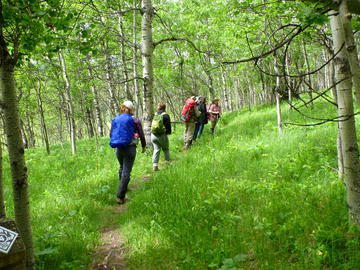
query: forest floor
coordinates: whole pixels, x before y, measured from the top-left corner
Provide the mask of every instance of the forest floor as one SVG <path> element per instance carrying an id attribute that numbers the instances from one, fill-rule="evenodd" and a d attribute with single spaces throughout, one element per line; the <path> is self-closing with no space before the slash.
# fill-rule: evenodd
<path id="1" fill-rule="evenodd" d="M 115 221 L 118 217 L 124 213 L 128 208 L 127 204 L 119 205 L 114 202 L 114 206 L 111 206 L 107 211 L 111 212 L 110 218 L 101 230 L 100 244 L 94 253 L 94 257 L 96 258 L 96 262 L 93 265 L 92 269 L 97 270 L 121 270 L 127 268 L 125 261 L 125 255 L 127 251 L 125 244 L 124 237 L 122 234 L 121 229 L 117 225 Z M 140 177 L 142 181 L 139 183 L 132 185 L 130 191 L 138 189 L 142 182 L 148 181 L 151 180 L 151 176 L 144 176 Z"/>

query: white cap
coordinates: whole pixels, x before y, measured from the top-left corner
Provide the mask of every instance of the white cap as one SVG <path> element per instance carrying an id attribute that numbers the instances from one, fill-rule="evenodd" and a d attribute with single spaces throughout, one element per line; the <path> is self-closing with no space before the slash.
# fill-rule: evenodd
<path id="1" fill-rule="evenodd" d="M 128 100 L 124 102 L 123 105 L 130 109 L 134 109 L 134 104 L 130 101 Z"/>

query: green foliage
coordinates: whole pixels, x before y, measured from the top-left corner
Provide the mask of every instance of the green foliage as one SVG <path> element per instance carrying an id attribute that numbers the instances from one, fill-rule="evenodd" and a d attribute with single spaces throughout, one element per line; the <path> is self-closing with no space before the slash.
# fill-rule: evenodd
<path id="1" fill-rule="evenodd" d="M 40 50 L 44 48 L 49 49 L 58 49 L 61 38 L 70 28 L 71 19 L 73 18 L 74 14 L 73 12 L 66 13 L 62 9 L 62 1 L 29 1 L 19 0 L 14 2 L 4 1 L 2 5 L 2 26 L 5 31 L 6 39 L 8 43 L 10 53 L 14 56 L 20 57 L 20 64 L 23 57 L 29 57 L 29 54 L 33 54 L 36 49 Z"/>
<path id="2" fill-rule="evenodd" d="M 323 15 L 323 10 L 319 8 L 317 4 L 307 4 L 306 6 L 304 5 L 303 7 L 297 15 L 297 17 L 302 24 L 309 25 L 322 25 L 329 21 L 328 17 L 324 13 Z"/>

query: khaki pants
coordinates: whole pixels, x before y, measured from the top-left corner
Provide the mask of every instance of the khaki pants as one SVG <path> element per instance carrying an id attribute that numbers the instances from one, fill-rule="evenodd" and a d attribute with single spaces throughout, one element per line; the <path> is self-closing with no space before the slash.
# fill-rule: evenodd
<path id="1" fill-rule="evenodd" d="M 210 122 L 211 120 L 211 128 L 214 129 L 215 129 L 216 125 L 218 121 L 218 117 L 211 117 Z"/>
<path id="2" fill-rule="evenodd" d="M 165 134 L 158 136 L 151 134 L 151 140 L 153 144 L 154 148 L 154 151 L 152 160 L 153 164 L 157 166 L 159 159 L 161 150 L 163 150 L 165 158 L 166 161 L 170 161 L 169 142 L 168 136 Z"/>
<path id="3" fill-rule="evenodd" d="M 194 132 L 195 128 L 195 123 L 193 122 L 186 122 L 185 125 L 184 138 L 184 142 L 186 146 L 190 146 L 191 145 Z"/>

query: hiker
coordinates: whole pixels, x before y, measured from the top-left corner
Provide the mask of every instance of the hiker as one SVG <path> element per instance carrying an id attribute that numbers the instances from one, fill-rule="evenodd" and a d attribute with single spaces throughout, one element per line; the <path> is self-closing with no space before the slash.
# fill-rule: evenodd
<path id="1" fill-rule="evenodd" d="M 117 196 L 117 204 L 123 204 L 127 199 L 125 196 L 130 179 L 132 168 L 135 160 L 136 154 L 137 143 L 140 137 L 142 149 L 141 152 L 144 153 L 146 149 L 146 143 L 140 119 L 133 116 L 134 110 L 134 104 L 130 101 L 125 101 L 120 107 L 120 115 L 117 115 L 112 121 L 110 135 L 110 145 L 112 148 L 116 148 L 116 155 L 120 165 L 119 172 L 119 186 Z"/>
<path id="2" fill-rule="evenodd" d="M 201 136 L 203 131 L 204 125 L 208 123 L 208 114 L 206 106 L 206 97 L 203 97 L 201 96 L 197 98 L 197 107 L 200 112 L 200 116 L 197 118 L 196 122 L 195 129 L 193 137 L 193 141 L 194 141 Z"/>
<path id="3" fill-rule="evenodd" d="M 221 108 L 219 105 L 219 99 L 216 98 L 212 100 L 212 104 L 210 105 L 209 110 L 211 126 L 211 134 L 213 135 L 215 131 L 215 128 L 219 119 L 220 119 L 221 112 Z"/>
<path id="4" fill-rule="evenodd" d="M 193 96 L 191 98 L 187 99 L 187 100 L 184 106 L 181 114 L 181 118 L 184 122 L 185 124 L 184 137 L 184 150 L 188 150 L 191 146 L 194 133 L 195 129 L 195 123 L 196 119 L 200 116 L 200 113 L 196 105 L 195 98 L 197 97 Z"/>
<path id="5" fill-rule="evenodd" d="M 171 125 L 170 116 L 166 112 L 166 105 L 163 101 L 157 105 L 157 111 L 152 122 L 151 129 L 151 141 L 153 144 L 154 150 L 152 159 L 153 165 L 153 170 L 158 171 L 159 169 L 158 164 L 161 150 L 163 150 L 165 159 L 166 161 L 170 161 L 169 142 L 168 135 L 172 134 L 171 133 Z"/>

